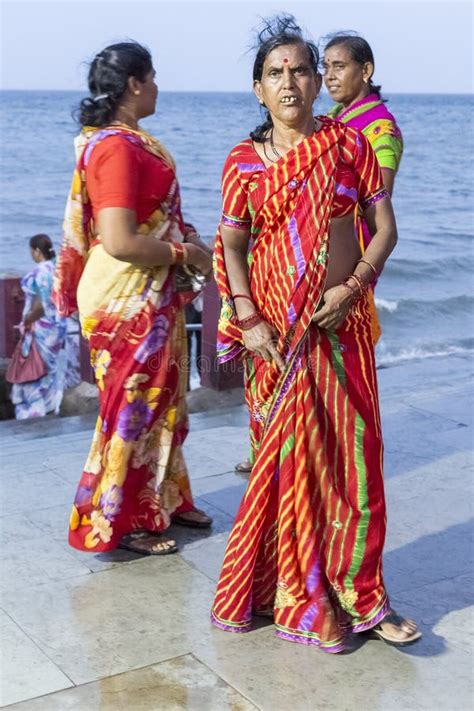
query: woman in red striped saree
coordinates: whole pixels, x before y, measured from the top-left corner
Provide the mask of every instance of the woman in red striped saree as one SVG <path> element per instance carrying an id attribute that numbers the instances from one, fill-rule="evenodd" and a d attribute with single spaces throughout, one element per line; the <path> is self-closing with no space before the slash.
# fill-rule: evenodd
<path id="1" fill-rule="evenodd" d="M 222 361 L 238 356 L 245 358 L 247 401 L 251 417 L 251 435 L 256 461 L 227 546 L 212 613 L 212 622 L 225 631 L 248 632 L 254 614 L 272 614 L 278 635 L 291 641 L 317 645 L 330 653 L 343 650 L 346 632 L 372 630 L 391 644 L 406 644 L 420 637 L 414 621 L 403 619 L 391 610 L 382 575 L 382 552 L 385 534 L 385 510 L 382 468 L 383 451 L 372 340 L 366 294 L 368 285 L 382 267 L 396 243 L 396 229 L 390 199 L 383 185 L 376 157 L 362 133 L 324 117 L 313 118 L 312 106 L 321 86 L 316 47 L 304 40 L 292 17 L 273 20 L 259 36 L 260 43 L 254 67 L 254 87 L 258 100 L 268 109 L 267 121 L 231 151 L 223 172 L 223 216 L 217 241 L 215 270 L 222 299 L 218 349 Z M 354 212 L 360 205 L 374 236 L 362 260 L 354 232 Z"/>

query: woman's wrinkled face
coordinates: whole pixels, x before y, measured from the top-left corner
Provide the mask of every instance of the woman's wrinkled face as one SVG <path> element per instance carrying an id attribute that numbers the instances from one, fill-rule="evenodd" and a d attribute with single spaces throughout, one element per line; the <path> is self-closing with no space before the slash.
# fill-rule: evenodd
<path id="1" fill-rule="evenodd" d="M 373 65 L 368 62 L 363 65 L 352 59 L 349 49 L 342 44 L 330 48 L 325 51 L 323 64 L 324 70 L 324 82 L 327 89 L 333 100 L 338 103 L 348 106 L 366 94 L 368 89 L 368 82 L 373 72 Z"/>
<path id="2" fill-rule="evenodd" d="M 259 101 L 264 103 L 274 119 L 278 119 L 283 123 L 291 127 L 296 126 L 312 115 L 314 102 L 319 92 L 321 84 L 321 77 L 313 69 L 308 48 L 303 44 L 278 46 L 268 54 L 264 62 L 261 81 L 254 81 L 254 90 Z"/>

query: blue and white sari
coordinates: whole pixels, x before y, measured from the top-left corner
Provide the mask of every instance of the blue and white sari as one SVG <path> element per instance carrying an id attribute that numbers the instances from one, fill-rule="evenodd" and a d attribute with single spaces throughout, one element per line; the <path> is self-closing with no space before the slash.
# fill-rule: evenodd
<path id="1" fill-rule="evenodd" d="M 15 419 L 24 419 L 43 416 L 49 413 L 58 414 L 64 390 L 66 363 L 65 343 L 66 339 L 66 319 L 60 316 L 51 300 L 51 294 L 55 265 L 54 260 L 46 260 L 37 264 L 34 269 L 22 279 L 21 286 L 25 296 L 25 305 L 23 311 L 23 320 L 36 302 L 41 302 L 44 313 L 32 326 L 23 339 L 23 354 L 27 355 L 34 336 L 39 352 L 47 368 L 47 374 L 36 381 L 13 385 L 11 398 L 15 408 Z"/>

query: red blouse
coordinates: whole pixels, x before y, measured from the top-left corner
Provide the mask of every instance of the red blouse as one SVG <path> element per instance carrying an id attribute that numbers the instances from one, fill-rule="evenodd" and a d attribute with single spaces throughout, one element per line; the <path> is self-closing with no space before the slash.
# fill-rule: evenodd
<path id="1" fill-rule="evenodd" d="M 345 127 L 344 138 L 340 144 L 340 160 L 336 170 L 335 194 L 332 209 L 332 217 L 337 218 L 353 212 L 359 205 L 364 209 L 374 202 L 388 196 L 384 186 L 381 172 L 376 156 L 368 141 L 362 133 L 349 127 Z M 246 139 L 232 149 L 224 166 L 222 178 L 223 213 L 222 223 L 228 226 L 248 230 L 251 225 L 251 205 L 249 205 L 249 196 L 259 180 L 265 175 L 266 168 L 255 150 L 251 139 Z M 299 175 L 291 176 L 291 181 L 297 182 Z M 321 131 L 325 129 L 324 122 Z"/>
<path id="2" fill-rule="evenodd" d="M 165 201 L 175 177 L 173 170 L 164 161 L 122 136 L 116 135 L 105 138 L 94 147 L 86 171 L 86 185 L 95 218 L 100 210 L 107 207 L 122 207 L 135 211 L 138 224 L 144 223 L 157 208 Z"/>

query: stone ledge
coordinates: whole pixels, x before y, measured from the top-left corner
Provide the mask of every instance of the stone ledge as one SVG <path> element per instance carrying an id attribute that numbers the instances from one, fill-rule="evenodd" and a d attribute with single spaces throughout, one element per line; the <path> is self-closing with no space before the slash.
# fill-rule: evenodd
<path id="1" fill-rule="evenodd" d="M 189 414 L 217 409 L 233 407 L 244 403 L 244 387 L 235 388 L 228 390 L 219 391 L 206 387 L 199 387 L 187 392 L 187 401 Z M 60 415 L 63 417 L 98 413 L 98 390 L 96 385 L 83 381 L 80 385 L 65 392 L 61 406 Z"/>

